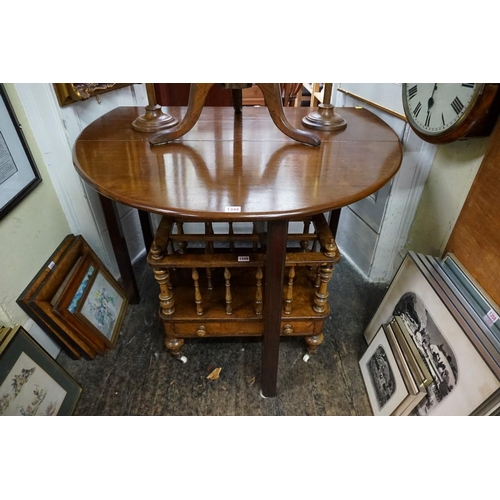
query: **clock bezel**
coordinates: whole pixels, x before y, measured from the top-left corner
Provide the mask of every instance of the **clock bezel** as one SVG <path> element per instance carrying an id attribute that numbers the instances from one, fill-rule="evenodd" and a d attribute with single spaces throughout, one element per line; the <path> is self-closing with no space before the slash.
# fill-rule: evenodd
<path id="1" fill-rule="evenodd" d="M 408 106 L 407 83 L 402 83 L 402 99 L 404 111 L 409 124 L 417 136 L 430 143 L 440 144 L 452 142 L 461 138 L 473 132 L 479 124 L 486 116 L 490 107 L 493 102 L 498 90 L 498 84 L 478 84 L 480 86 L 472 100 L 467 105 L 461 117 L 447 129 L 439 132 L 434 132 L 428 131 L 420 127 L 414 120 Z"/>

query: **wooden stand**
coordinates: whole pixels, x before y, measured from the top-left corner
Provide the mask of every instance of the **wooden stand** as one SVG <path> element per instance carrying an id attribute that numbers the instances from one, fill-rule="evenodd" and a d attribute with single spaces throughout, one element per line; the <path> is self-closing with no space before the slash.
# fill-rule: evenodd
<path id="1" fill-rule="evenodd" d="M 165 345 L 175 356 L 179 356 L 185 338 L 249 336 L 264 336 L 264 286 L 265 252 L 263 248 L 264 239 L 257 223 L 252 234 L 235 235 L 232 222 L 227 223 L 226 234 L 214 234 L 212 223 L 205 223 L 205 234 L 186 234 L 186 221 L 163 216 L 148 257 L 160 289 L 160 317 L 163 322 L 166 336 Z M 304 230 L 302 234 L 288 234 L 280 331 L 281 336 L 304 336 L 309 353 L 313 353 L 323 341 L 323 327 L 325 318 L 329 315 L 327 286 L 340 255 L 332 235 L 322 214 L 302 221 Z"/>
<path id="2" fill-rule="evenodd" d="M 146 106 L 146 113 L 140 116 L 133 121 L 132 126 L 134 130 L 148 133 L 157 132 L 175 126 L 178 122 L 178 120 L 168 114 L 163 112 L 160 105 L 157 103 L 153 83 L 147 83 L 146 85 L 148 97 L 148 106 Z"/>
<path id="3" fill-rule="evenodd" d="M 264 96 L 265 102 L 272 119 L 277 128 L 283 133 L 289 137 L 301 143 L 313 146 L 319 146 L 321 142 L 317 136 L 309 132 L 295 128 L 291 125 L 284 115 L 280 84 L 276 83 L 257 83 Z M 176 127 L 169 131 L 157 134 L 149 138 L 149 142 L 153 146 L 163 145 L 181 137 L 191 130 L 197 122 L 200 117 L 206 97 L 213 83 L 192 83 L 190 90 L 188 109 L 183 119 Z M 245 86 L 249 84 L 223 84 L 228 88 L 237 90 L 240 85 Z"/>
<path id="4" fill-rule="evenodd" d="M 302 124 L 306 127 L 319 130 L 330 131 L 342 130 L 346 128 L 347 124 L 345 120 L 342 116 L 335 112 L 334 107 L 331 103 L 332 85 L 331 83 L 329 84 L 325 84 L 324 103 L 319 104 L 317 111 L 314 111 L 302 119 Z"/>

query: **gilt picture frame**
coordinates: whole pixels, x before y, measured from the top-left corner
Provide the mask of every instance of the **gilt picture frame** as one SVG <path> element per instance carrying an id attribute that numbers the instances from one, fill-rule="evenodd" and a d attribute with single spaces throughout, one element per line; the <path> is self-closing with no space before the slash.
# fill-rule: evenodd
<path id="1" fill-rule="evenodd" d="M 0 221 L 28 195 L 42 180 L 39 172 L 9 98 L 4 85 L 0 83 Z"/>
<path id="2" fill-rule="evenodd" d="M 16 326 L 11 333 L 10 340 L 7 345 L 3 345 L 0 355 L 0 416 L 69 416 L 73 414 L 81 394 L 82 389 L 74 379 L 20 326 Z"/>
<path id="3" fill-rule="evenodd" d="M 125 87 L 132 85 L 131 83 L 52 83 L 60 106 L 62 107 L 76 102 L 88 100 L 92 97 L 96 97 L 102 94 Z"/>

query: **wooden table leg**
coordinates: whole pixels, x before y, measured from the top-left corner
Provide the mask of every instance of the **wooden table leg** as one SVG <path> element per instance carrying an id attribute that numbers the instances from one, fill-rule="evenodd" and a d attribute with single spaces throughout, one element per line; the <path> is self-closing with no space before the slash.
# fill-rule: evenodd
<path id="1" fill-rule="evenodd" d="M 115 256 L 120 273 L 125 294 L 130 304 L 137 304 L 140 300 L 139 293 L 132 266 L 125 238 L 122 229 L 119 216 L 117 212 L 116 202 L 100 194 L 99 195 Z"/>
<path id="2" fill-rule="evenodd" d="M 153 242 L 154 236 L 150 218 L 150 213 L 142 210 L 138 210 L 139 218 L 141 226 L 144 242 L 146 250 L 146 254 L 150 249 Z"/>
<path id="3" fill-rule="evenodd" d="M 339 207 L 338 209 L 332 210 L 330 213 L 329 227 L 332 234 L 335 239 L 339 222 L 339 221 L 341 213 L 341 209 Z"/>
<path id="4" fill-rule="evenodd" d="M 267 222 L 266 259 L 264 305 L 264 331 L 262 357 L 261 391 L 264 397 L 272 397 L 276 396 L 280 336 L 284 271 L 285 264 L 288 224 L 288 220 L 275 220 Z"/>

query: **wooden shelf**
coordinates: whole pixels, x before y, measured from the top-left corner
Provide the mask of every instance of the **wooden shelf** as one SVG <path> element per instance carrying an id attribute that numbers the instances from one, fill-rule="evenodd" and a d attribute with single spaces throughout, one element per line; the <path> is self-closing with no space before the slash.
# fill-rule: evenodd
<path id="1" fill-rule="evenodd" d="M 185 339 L 192 337 L 261 336 L 265 333 L 262 305 L 265 292 L 264 271 L 266 265 L 265 252 L 262 247 L 263 239 L 255 225 L 252 233 L 234 235 L 230 224 L 226 234 L 214 234 L 211 223 L 205 223 L 205 234 L 189 234 L 186 228 L 190 223 L 183 220 L 164 216 L 159 225 L 148 259 L 160 287 L 160 306 L 159 315 L 164 324 L 167 348 L 177 355 Z M 301 234 L 289 234 L 282 291 L 281 335 L 292 336 L 304 336 L 310 350 L 314 350 L 323 340 L 323 323 L 329 313 L 327 285 L 333 271 L 334 264 L 341 258 L 324 216 L 320 214 L 303 220 L 305 231 Z"/>
<path id="2" fill-rule="evenodd" d="M 237 268 L 231 270 L 231 280 L 234 284 L 235 289 L 231 304 L 233 313 L 229 316 L 226 312 L 224 269 L 214 269 L 212 273 L 212 289 L 208 290 L 207 276 L 201 269 L 199 273 L 199 283 L 204 313 L 197 318 L 193 282 L 190 269 L 174 269 L 171 274 L 172 286 L 175 302 L 175 312 L 167 317 L 163 314 L 163 318 L 175 322 L 188 322 L 194 319 L 202 321 L 235 321 L 243 319 L 251 321 L 262 321 L 262 315 L 255 314 L 255 301 L 256 289 L 255 268 Z M 294 278 L 292 310 L 290 315 L 283 314 L 282 319 L 292 318 L 297 320 L 311 317 L 324 318 L 330 313 L 327 305 L 322 313 L 318 313 L 313 310 L 315 289 L 312 271 L 306 267 L 299 267 Z M 286 299 L 286 283 L 283 283 L 283 304 Z"/>

